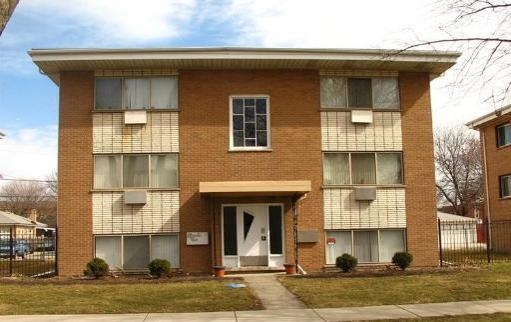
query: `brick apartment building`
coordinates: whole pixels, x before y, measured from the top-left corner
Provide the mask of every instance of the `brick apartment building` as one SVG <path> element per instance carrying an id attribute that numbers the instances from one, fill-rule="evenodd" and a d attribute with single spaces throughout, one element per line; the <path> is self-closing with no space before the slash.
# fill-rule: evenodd
<path id="1" fill-rule="evenodd" d="M 485 173 L 486 207 L 487 216 L 491 222 L 511 220 L 511 105 L 509 105 L 481 117 L 467 124 L 470 128 L 479 130 L 481 140 Z M 508 246 L 510 241 L 507 241 Z"/>
<path id="2" fill-rule="evenodd" d="M 128 49 L 112 50 L 82 49 L 30 50 L 33 61 L 60 89 L 59 146 L 59 194 L 58 217 L 59 239 L 59 271 L 61 275 L 79 274 L 93 256 L 104 258 L 113 269 L 140 270 L 153 258 L 168 258 L 173 266 L 187 272 L 209 272 L 214 265 L 225 265 L 229 269 L 277 267 L 297 261 L 306 271 L 318 271 L 335 262 L 335 258 L 345 252 L 353 254 L 362 263 L 387 263 L 396 251 L 409 250 L 413 255 L 417 266 L 438 266 L 438 251 L 432 129 L 429 82 L 455 64 L 458 53 L 446 52 L 408 51 L 395 55 L 388 51 L 375 50 L 196 48 L 192 49 Z"/>

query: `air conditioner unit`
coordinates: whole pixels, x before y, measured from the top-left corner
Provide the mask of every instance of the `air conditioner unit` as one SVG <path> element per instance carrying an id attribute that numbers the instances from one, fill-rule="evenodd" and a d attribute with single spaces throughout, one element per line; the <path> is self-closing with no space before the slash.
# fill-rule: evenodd
<path id="1" fill-rule="evenodd" d="M 354 123 L 360 123 L 369 124 L 373 122 L 373 112 L 370 110 L 352 110 L 351 113 L 351 122 Z"/>
<path id="2" fill-rule="evenodd" d="M 372 201 L 376 199 L 376 187 L 355 187 L 354 191 L 355 195 L 355 200 L 360 201 Z"/>
<path id="3" fill-rule="evenodd" d="M 132 190 L 130 191 L 125 191 L 124 194 L 124 203 L 127 204 L 146 204 L 147 202 L 147 191 L 143 190 Z"/>
<path id="4" fill-rule="evenodd" d="M 124 114 L 124 124 L 146 124 L 147 122 L 147 112 L 144 110 L 140 111 L 136 110 L 138 111 L 125 111 Z"/>

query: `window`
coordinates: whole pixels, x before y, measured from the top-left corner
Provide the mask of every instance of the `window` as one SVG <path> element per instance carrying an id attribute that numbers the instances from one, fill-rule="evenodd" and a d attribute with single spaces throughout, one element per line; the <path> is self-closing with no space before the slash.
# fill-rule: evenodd
<path id="1" fill-rule="evenodd" d="M 120 188 L 124 187 L 129 188 L 173 188 L 178 187 L 178 155 L 174 153 L 172 154 L 148 154 L 116 155 L 96 155 L 94 167 L 94 188 L 99 189 Z"/>
<path id="2" fill-rule="evenodd" d="M 320 92 L 321 98 L 321 107 L 326 108 L 362 108 L 385 109 L 399 109 L 399 96 L 398 81 L 397 77 L 377 77 L 371 78 L 355 77 L 349 78 L 337 76 L 322 76 L 320 84 L 321 88 Z"/>
<path id="3" fill-rule="evenodd" d="M 497 146 L 500 147 L 511 145 L 511 124 L 507 123 L 509 124 L 504 124 L 497 127 Z"/>
<path id="4" fill-rule="evenodd" d="M 166 76 L 164 77 L 128 78 L 112 77 L 100 77 L 96 78 L 95 95 L 95 106 L 96 110 L 142 109 L 175 109 L 178 105 L 178 89 L 177 76 Z"/>
<path id="5" fill-rule="evenodd" d="M 373 184 L 390 185 L 403 183 L 402 164 L 402 155 L 400 152 L 356 153 L 324 153 L 324 185 Z"/>
<path id="6" fill-rule="evenodd" d="M 269 148 L 269 98 L 265 96 L 242 97 L 232 96 L 230 104 L 231 117 L 230 122 L 230 149 L 265 149 Z"/>
<path id="7" fill-rule="evenodd" d="M 503 198 L 507 198 L 511 197 L 511 174 L 508 175 L 500 176 L 500 197 Z"/>
<path id="8" fill-rule="evenodd" d="M 115 236 L 95 236 L 95 256 L 104 259 L 112 270 L 131 269 L 146 269 L 150 260 L 158 258 L 169 260 L 172 267 L 179 267 L 179 245 L 177 235 L 130 235 L 128 236 L 119 235 Z"/>
<path id="9" fill-rule="evenodd" d="M 356 230 L 334 231 L 327 231 L 326 236 L 326 240 L 327 264 L 335 264 L 335 259 L 345 253 L 353 255 L 362 263 L 384 263 L 391 262 L 393 255 L 397 252 L 405 251 L 405 230 L 401 229 L 375 229 L 373 230 Z"/>

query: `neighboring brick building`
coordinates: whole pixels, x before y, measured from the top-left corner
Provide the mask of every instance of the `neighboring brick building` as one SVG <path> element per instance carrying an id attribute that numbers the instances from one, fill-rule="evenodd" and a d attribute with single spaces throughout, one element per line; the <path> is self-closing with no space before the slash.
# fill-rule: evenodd
<path id="1" fill-rule="evenodd" d="M 394 55 L 390 51 L 362 50 L 204 48 L 196 49 L 73 50 L 33 50 L 29 52 L 38 67 L 60 87 L 59 150 L 59 271 L 61 275 L 79 274 L 93 256 L 104 257 L 112 268 L 127 270 L 144 269 L 151 258 L 166 258 L 186 272 L 209 272 L 213 265 L 224 265 L 231 269 L 281 267 L 296 260 L 305 270 L 318 271 L 335 262 L 335 258 L 345 252 L 354 254 L 361 263 L 388 263 L 394 252 L 406 249 L 413 253 L 416 266 L 434 266 L 438 265 L 435 185 L 429 81 L 454 65 L 458 53 L 409 51 Z"/>
<path id="2" fill-rule="evenodd" d="M 470 128 L 479 130 L 480 134 L 483 155 L 486 203 L 486 220 L 491 223 L 492 249 L 496 252 L 511 252 L 510 230 L 511 216 L 511 105 L 507 106 L 481 117 L 467 124 Z"/>

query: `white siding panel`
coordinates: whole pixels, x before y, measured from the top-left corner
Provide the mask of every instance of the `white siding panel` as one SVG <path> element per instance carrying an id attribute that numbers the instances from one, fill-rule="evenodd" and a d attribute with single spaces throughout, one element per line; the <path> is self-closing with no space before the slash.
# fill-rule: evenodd
<path id="1" fill-rule="evenodd" d="M 327 188 L 323 190 L 324 202 L 324 219 L 325 229 L 348 229 L 371 228 L 406 228 L 405 193 L 405 188 L 390 188 L 378 189 L 376 195 L 376 200 L 372 201 L 356 201 L 354 198 L 354 190 L 350 188 Z"/>
<path id="2" fill-rule="evenodd" d="M 401 116 L 400 112 L 381 112 L 373 111 L 373 123 L 367 124 L 355 124 L 351 122 L 350 111 L 321 111 L 322 150 L 327 151 L 402 151 Z"/>
<path id="3" fill-rule="evenodd" d="M 93 153 L 162 153 L 179 152 L 179 116 L 178 112 L 159 111 L 148 111 L 147 125 L 124 125 L 123 112 L 102 112 L 93 114 Z"/>
<path id="4" fill-rule="evenodd" d="M 124 204 L 124 192 L 93 192 L 93 234 L 118 234 L 141 233 L 150 233 L 179 232 L 179 191 L 148 191 L 148 203 L 144 205 L 128 205 Z"/>

